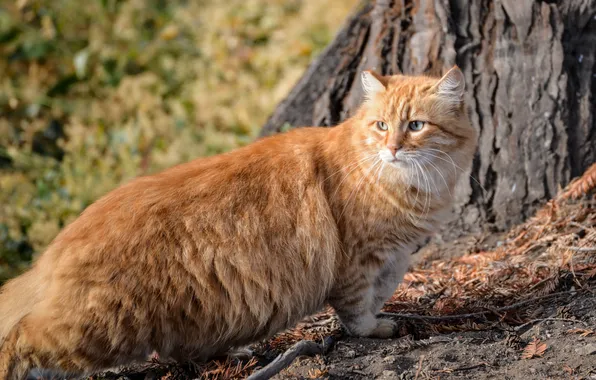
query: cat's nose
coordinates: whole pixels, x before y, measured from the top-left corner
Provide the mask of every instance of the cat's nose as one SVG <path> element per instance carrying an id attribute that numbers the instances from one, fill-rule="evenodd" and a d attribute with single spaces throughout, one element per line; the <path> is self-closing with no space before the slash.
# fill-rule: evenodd
<path id="1" fill-rule="evenodd" d="M 396 144 L 388 144 L 387 147 L 390 152 L 391 152 L 392 156 L 394 156 L 395 157 L 397 152 L 400 148 L 400 145 Z"/>

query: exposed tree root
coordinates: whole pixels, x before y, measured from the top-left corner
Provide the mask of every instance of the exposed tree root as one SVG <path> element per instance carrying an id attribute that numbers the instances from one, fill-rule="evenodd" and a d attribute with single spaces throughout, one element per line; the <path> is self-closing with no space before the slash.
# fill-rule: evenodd
<path id="1" fill-rule="evenodd" d="M 311 356 L 325 354 L 333 344 L 333 338 L 327 337 L 322 344 L 320 344 L 313 341 L 304 340 L 296 343 L 289 349 L 279 356 L 266 366 L 259 370 L 258 370 L 246 379 L 248 380 L 264 380 L 272 377 L 291 365 L 296 358 L 300 356 Z"/>

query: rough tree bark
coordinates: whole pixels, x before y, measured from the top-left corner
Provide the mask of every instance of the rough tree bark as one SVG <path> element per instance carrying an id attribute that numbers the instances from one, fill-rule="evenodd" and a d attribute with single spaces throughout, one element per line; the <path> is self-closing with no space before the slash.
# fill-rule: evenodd
<path id="1" fill-rule="evenodd" d="M 502 230 L 528 217 L 538 205 L 555 195 L 557 191 L 596 160 L 596 0 L 393 0 L 379 0 L 363 5 L 349 20 L 330 45 L 309 68 L 285 100 L 280 103 L 263 128 L 262 135 L 274 133 L 288 126 L 316 125 L 332 126 L 349 116 L 360 101 L 359 72 L 372 67 L 385 74 L 398 73 L 439 75 L 456 63 L 465 72 L 468 88 L 467 99 L 471 120 L 480 133 L 479 148 L 471 173 L 486 190 L 466 176 L 457 187 L 456 221 L 449 225 L 448 231 L 473 232 L 483 225 Z"/>

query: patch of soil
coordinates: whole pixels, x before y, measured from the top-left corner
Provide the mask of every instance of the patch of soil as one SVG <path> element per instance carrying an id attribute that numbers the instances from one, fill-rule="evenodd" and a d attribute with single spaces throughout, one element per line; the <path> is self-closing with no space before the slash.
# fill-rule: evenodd
<path id="1" fill-rule="evenodd" d="M 470 331 L 436 335 L 418 342 L 403 338 L 387 340 L 348 338 L 338 341 L 334 350 L 324 357 L 300 359 L 273 379 L 301 379 L 316 378 L 339 379 L 382 379 L 386 380 L 403 379 L 596 379 L 596 299 L 593 295 L 581 294 L 564 303 L 554 302 L 546 306 L 536 322 L 518 330 L 497 328 L 485 331 Z M 542 355 L 526 359 L 522 358 L 526 347 L 536 338 L 547 347 Z"/>

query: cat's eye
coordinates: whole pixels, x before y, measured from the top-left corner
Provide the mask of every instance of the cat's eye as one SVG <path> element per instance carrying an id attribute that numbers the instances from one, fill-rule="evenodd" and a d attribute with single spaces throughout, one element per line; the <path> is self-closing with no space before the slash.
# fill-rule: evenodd
<path id="1" fill-rule="evenodd" d="M 408 128 L 412 131 L 418 131 L 422 130 L 425 124 L 425 122 L 419 121 L 411 121 L 410 123 L 409 121 Z"/>
<path id="2" fill-rule="evenodd" d="M 382 131 L 386 131 L 388 130 L 388 126 L 385 122 L 381 121 L 377 121 L 376 124 L 377 128 Z"/>

